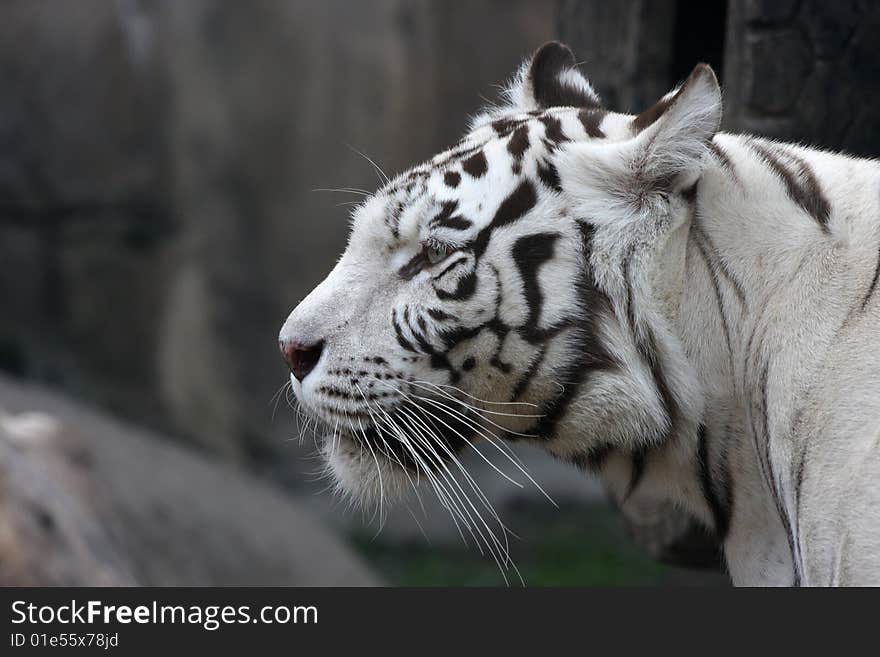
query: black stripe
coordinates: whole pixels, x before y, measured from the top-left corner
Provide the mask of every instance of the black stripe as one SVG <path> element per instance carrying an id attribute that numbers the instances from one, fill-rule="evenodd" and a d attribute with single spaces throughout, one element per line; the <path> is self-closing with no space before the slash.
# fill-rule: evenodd
<path id="1" fill-rule="evenodd" d="M 698 250 L 701 255 L 710 274 L 710 279 L 712 283 L 716 301 L 721 319 L 728 354 L 732 373 L 734 369 L 732 346 L 730 330 L 725 311 L 722 294 L 721 294 L 718 275 L 713 264 L 710 260 L 704 246 L 697 235 L 695 233 L 694 240 Z"/>
<path id="2" fill-rule="evenodd" d="M 800 527 L 802 494 L 802 490 L 805 474 L 805 464 L 807 459 L 810 443 L 802 438 L 801 441 L 802 446 L 796 461 L 797 465 L 795 475 L 795 518 L 794 537 L 799 560 L 801 556 Z M 792 438 L 794 438 L 794 430 L 800 426 L 800 410 L 792 423 Z"/>
<path id="3" fill-rule="evenodd" d="M 443 277 L 450 271 L 459 265 L 468 260 L 468 256 L 463 255 L 456 259 L 448 265 L 439 273 L 432 277 L 432 280 L 436 281 Z"/>
<path id="4" fill-rule="evenodd" d="M 824 195 L 818 180 L 809 163 L 804 159 L 794 155 L 790 155 L 798 164 L 798 172 L 804 192 L 802 204 L 809 214 L 818 221 L 824 233 L 830 233 L 828 223 L 830 219 L 831 209 L 830 203 Z"/>
<path id="5" fill-rule="evenodd" d="M 449 219 L 456 210 L 458 206 L 457 201 L 448 201 L 443 203 L 441 210 L 429 223 L 433 226 L 440 224 Z"/>
<path id="6" fill-rule="evenodd" d="M 714 155 L 719 161 L 722 167 L 730 174 L 734 181 L 738 183 L 740 182 L 731 159 L 724 149 L 714 141 L 712 141 L 708 144 L 710 149 Z"/>
<path id="7" fill-rule="evenodd" d="M 880 278 L 880 252 L 878 252 L 878 258 L 871 283 L 863 299 L 861 306 L 863 312 L 866 308 L 873 294 L 877 287 L 878 281 Z"/>
<path id="8" fill-rule="evenodd" d="M 438 308 L 428 308 L 428 314 L 439 322 L 443 322 L 456 318 L 446 312 L 444 312 Z"/>
<path id="9" fill-rule="evenodd" d="M 500 137 L 510 133 L 514 128 L 515 124 L 512 120 L 508 119 L 499 119 L 491 123 L 492 127 Z"/>
<path id="10" fill-rule="evenodd" d="M 450 379 L 453 384 L 459 380 L 460 374 L 452 365 L 445 354 L 438 352 L 428 341 L 425 335 L 413 331 L 413 335 L 418 345 L 420 351 L 430 357 L 430 366 L 434 369 L 447 371 L 450 375 Z"/>
<path id="11" fill-rule="evenodd" d="M 397 341 L 404 350 L 415 353 L 418 353 L 411 343 L 406 339 L 398 322 L 396 309 L 392 309 L 392 322 Z"/>
<path id="12" fill-rule="evenodd" d="M 633 295 L 633 286 L 630 273 L 630 265 L 635 250 L 630 248 L 630 252 L 623 262 L 623 275 L 626 286 L 627 298 L 627 314 L 633 341 L 642 359 L 649 367 L 655 384 L 655 388 L 662 403 L 666 417 L 667 425 L 660 442 L 665 443 L 674 437 L 678 424 L 679 413 L 677 404 L 668 385 L 657 347 L 656 338 L 650 326 L 644 326 L 640 332 L 636 323 Z"/>
<path id="13" fill-rule="evenodd" d="M 699 215 L 695 215 L 691 225 L 696 237 L 706 248 L 705 254 L 708 260 L 718 268 L 733 289 L 739 300 L 742 305 L 746 306 L 746 300 L 743 286 L 733 274 L 723 259 L 718 256 L 718 252 L 708 235 L 701 227 L 699 221 Z"/>
<path id="14" fill-rule="evenodd" d="M 526 340 L 535 343 L 540 341 L 539 323 L 544 301 L 544 296 L 538 280 L 538 274 L 541 266 L 553 258 L 555 244 L 559 237 L 558 233 L 540 233 L 522 237 L 516 240 L 512 249 L 512 257 L 522 280 L 525 303 L 528 313 L 525 324 L 519 331 Z"/>
<path id="15" fill-rule="evenodd" d="M 548 115 L 543 115 L 539 120 L 545 125 L 545 139 L 549 141 L 551 144 L 555 145 L 568 140 L 562 129 L 560 118 Z"/>
<path id="16" fill-rule="evenodd" d="M 501 360 L 500 355 L 503 345 L 503 338 L 499 342 L 495 352 L 489 360 L 489 364 L 493 367 L 506 374 L 509 374 L 512 370 L 512 365 Z"/>
<path id="17" fill-rule="evenodd" d="M 423 252 L 420 252 L 415 255 L 398 270 L 398 275 L 407 280 L 411 279 L 422 270 L 427 261 L 426 260 Z"/>
<path id="18" fill-rule="evenodd" d="M 475 178 L 481 178 L 486 172 L 488 167 L 486 157 L 481 149 L 465 160 L 462 163 L 463 170 L 471 176 Z"/>
<path id="19" fill-rule="evenodd" d="M 587 135 L 592 138 L 603 138 L 607 135 L 601 130 L 600 125 L 606 115 L 605 111 L 598 109 L 585 109 L 579 111 L 577 115 Z"/>
<path id="20" fill-rule="evenodd" d="M 590 448 L 584 452 L 578 453 L 570 457 L 571 462 L 580 469 L 591 472 L 597 472 L 603 468 L 608 458 L 613 452 L 615 448 L 609 444 L 605 443 Z"/>
<path id="21" fill-rule="evenodd" d="M 674 437 L 678 424 L 679 411 L 666 379 L 657 349 L 654 336 L 650 329 L 646 329 L 646 337 L 637 341 L 637 348 L 643 358 L 648 362 L 655 385 L 662 402 L 668 422 L 666 429 L 660 442 L 665 443 Z"/>
<path id="22" fill-rule="evenodd" d="M 463 161 L 475 154 L 481 151 L 487 142 L 483 142 L 478 144 L 468 144 L 466 139 L 461 142 L 445 153 L 445 158 L 436 162 L 426 165 L 425 175 L 429 175 L 432 170 L 443 165 L 448 165 L 456 161 Z"/>
<path id="23" fill-rule="evenodd" d="M 435 289 L 438 298 L 445 300 L 459 300 L 469 299 L 473 294 L 476 288 L 477 279 L 476 272 L 472 271 L 462 277 L 458 282 L 455 290 L 451 292 L 447 292 L 441 289 Z"/>
<path id="24" fill-rule="evenodd" d="M 490 365 L 505 373 L 509 373 L 512 369 L 511 365 L 501 360 L 500 356 L 503 349 L 506 338 L 511 329 L 500 319 L 500 311 L 502 300 L 502 290 L 501 277 L 498 270 L 494 265 L 490 265 L 491 269 L 496 280 L 495 309 L 493 317 L 485 324 L 485 328 L 493 332 L 497 339 L 497 344 L 494 352 L 489 361 Z"/>
<path id="25" fill-rule="evenodd" d="M 562 369 L 559 376 L 568 383 L 559 395 L 549 403 L 542 407 L 542 417 L 528 433 L 535 435 L 540 439 L 552 439 L 555 435 L 557 425 L 566 414 L 571 403 L 578 395 L 581 387 L 587 379 L 589 367 L 584 357 L 574 359 L 570 365 Z M 588 337 L 584 331 L 576 335 L 574 348 L 576 353 L 581 354 L 586 350 Z"/>
<path id="26" fill-rule="evenodd" d="M 800 565 L 797 558 L 794 536 L 790 519 L 782 503 L 775 473 L 770 454 L 770 441 L 771 443 L 768 403 L 769 361 L 764 366 L 761 381 L 761 397 L 764 446 L 763 450 L 762 465 L 767 482 L 770 486 L 773 499 L 788 542 L 793 569 L 793 586 L 800 586 L 802 580 L 800 570 Z"/>
<path id="27" fill-rule="evenodd" d="M 592 251 L 593 227 L 579 220 L 578 225 L 582 240 L 583 265 L 579 281 L 575 282 L 584 312 L 583 316 L 573 319 L 569 327 L 573 330 L 573 349 L 577 357 L 571 360 L 557 375 L 558 380 L 567 382 L 561 394 L 541 407 L 543 416 L 529 432 L 548 440 L 554 436 L 558 423 L 564 418 L 572 401 L 579 395 L 581 389 L 592 371 L 613 369 L 618 365 L 601 340 L 599 329 L 600 318 L 609 316 L 613 313 L 611 301 L 596 285 L 590 265 L 589 255 Z"/>
<path id="28" fill-rule="evenodd" d="M 517 128 L 526 122 L 525 120 L 509 119 L 499 119 L 491 123 L 491 125 L 499 137 L 504 137 L 509 135 Z"/>
<path id="29" fill-rule="evenodd" d="M 824 196 L 817 180 L 808 163 L 794 154 L 783 152 L 784 157 L 794 162 L 797 168 L 794 172 L 785 165 L 780 157 L 770 149 L 755 141 L 749 141 L 750 145 L 763 160 L 782 180 L 785 185 L 790 199 L 799 206 L 817 222 L 823 232 L 829 233 L 830 204 Z"/>
<path id="30" fill-rule="evenodd" d="M 558 192 L 562 191 L 558 170 L 554 164 L 550 162 L 539 162 L 537 166 L 537 174 L 542 183 L 548 188 L 554 191 Z"/>
<path id="31" fill-rule="evenodd" d="M 699 178 L 698 180 L 688 187 L 680 191 L 681 196 L 690 204 L 694 204 L 696 200 L 698 192 L 698 187 L 700 180 Z"/>
<path id="32" fill-rule="evenodd" d="M 507 145 L 507 149 L 516 162 L 521 160 L 525 152 L 529 146 L 529 133 L 527 125 L 522 125 L 514 131 Z"/>
<path id="33" fill-rule="evenodd" d="M 492 232 L 497 228 L 510 224 L 522 217 L 534 207 L 537 201 L 536 191 L 531 181 L 525 180 L 501 203 L 489 225 L 482 229 L 475 239 L 472 248 L 476 258 L 480 258 L 487 248 Z"/>
<path id="34" fill-rule="evenodd" d="M 491 223 L 492 228 L 497 228 L 512 223 L 520 218 L 533 208 L 537 201 L 534 185 L 528 181 L 523 181 L 502 203 L 499 207 Z"/>
<path id="35" fill-rule="evenodd" d="M 794 480 L 794 540 L 799 560 L 801 555 L 800 527 L 802 492 L 809 442 L 801 436 L 800 444 L 797 453 L 792 459 L 792 469 Z M 797 431 L 801 428 L 802 408 L 795 413 L 791 423 L 790 440 L 794 443 L 798 437 Z"/>
<path id="36" fill-rule="evenodd" d="M 539 368 L 543 362 L 546 355 L 546 345 L 542 345 L 539 351 L 530 364 L 527 370 L 523 373 L 514 386 L 511 396 L 511 401 L 517 401 L 524 393 L 534 377 Z"/>
<path id="37" fill-rule="evenodd" d="M 460 216 L 441 218 L 435 225 L 439 227 L 442 227 L 454 230 L 467 230 L 473 226 L 472 221 Z"/>
<path id="38" fill-rule="evenodd" d="M 705 426 L 701 424 L 698 433 L 698 463 L 700 483 L 704 498 L 712 514 L 715 533 L 720 541 L 724 541 L 729 531 L 730 519 L 730 510 L 729 505 L 719 497 L 713 486 L 711 465 L 709 459 L 707 434 Z M 725 500 L 729 500 L 726 482 L 723 482 Z"/>
<path id="39" fill-rule="evenodd" d="M 623 497 L 624 502 L 632 495 L 643 478 L 646 469 L 648 449 L 646 446 L 633 451 L 631 459 L 632 466 L 630 480 L 626 491 Z"/>
<path id="40" fill-rule="evenodd" d="M 448 351 L 447 352 L 463 341 L 474 337 L 484 330 L 486 327 L 482 325 L 475 327 L 459 327 L 452 329 L 441 330 L 437 336 L 443 341 L 444 348 Z"/>
<path id="41" fill-rule="evenodd" d="M 495 361 L 500 362 L 497 358 L 503 339 L 510 330 L 499 318 L 501 299 L 500 277 L 496 269 L 492 267 L 494 273 L 499 282 L 495 303 L 495 312 L 492 318 L 480 325 L 469 327 L 460 326 L 455 328 L 449 328 L 438 333 L 448 351 L 463 341 L 474 337 L 486 330 L 492 331 L 498 338 L 499 343 L 495 356 Z"/>

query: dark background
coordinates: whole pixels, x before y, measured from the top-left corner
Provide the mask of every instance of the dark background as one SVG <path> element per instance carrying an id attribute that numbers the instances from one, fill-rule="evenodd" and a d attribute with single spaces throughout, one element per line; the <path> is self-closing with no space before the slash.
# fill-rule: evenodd
<path id="1" fill-rule="evenodd" d="M 287 376 L 275 347 L 278 328 L 290 310 L 326 273 L 345 244 L 350 196 L 313 190 L 337 187 L 376 188 L 376 176 L 361 150 L 391 174 L 455 142 L 468 120 L 536 47 L 553 37 L 569 43 L 609 109 L 638 112 L 682 80 L 699 60 L 713 64 L 725 90 L 725 130 L 752 132 L 870 156 L 880 153 L 880 48 L 880 4 L 857 0 L 733 0 L 726 2 L 560 0 L 555 2 L 402 0 L 323 1 L 5 0 L 0 7 L 0 364 L 9 391 L 29 380 L 151 429 L 244 477 L 272 482 L 371 562 L 388 582 L 499 583 L 491 563 L 468 558 L 440 526 L 425 528 L 438 543 L 428 547 L 406 516 L 377 539 L 373 525 L 312 495 L 310 450 L 289 439 L 300 434 L 292 410 L 270 403 Z M 556 511 L 530 493 L 493 493 L 518 521 L 533 582 L 588 583 L 691 581 L 688 573 L 659 569 L 622 538 L 624 529 L 606 507 L 597 486 L 530 452 L 525 458 L 555 488 L 564 510 Z M 656 527 L 639 541 L 656 555 L 688 525 L 680 519 L 659 539 Z M 42 409 L 25 394 L 0 403 L 11 411 Z M 193 496 L 213 496 L 213 490 L 191 490 Z M 139 468 L 154 468 L 147 454 Z"/>

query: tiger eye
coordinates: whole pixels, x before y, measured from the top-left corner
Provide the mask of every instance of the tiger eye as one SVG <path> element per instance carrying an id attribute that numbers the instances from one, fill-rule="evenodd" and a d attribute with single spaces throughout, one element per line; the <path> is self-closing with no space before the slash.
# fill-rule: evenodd
<path id="1" fill-rule="evenodd" d="M 435 265 L 444 260 L 449 255 L 449 248 L 443 245 L 426 245 L 424 251 L 425 258 L 431 265 Z"/>

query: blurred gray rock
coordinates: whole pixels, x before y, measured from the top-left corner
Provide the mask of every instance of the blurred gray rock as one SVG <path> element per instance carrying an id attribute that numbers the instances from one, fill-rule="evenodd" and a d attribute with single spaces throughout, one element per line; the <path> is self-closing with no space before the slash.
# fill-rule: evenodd
<path id="1" fill-rule="evenodd" d="M 0 585 L 105 585 L 134 584 L 157 586 L 252 585 L 304 586 L 373 585 L 379 581 L 346 546 L 299 507 L 295 500 L 233 467 L 170 444 L 167 438 L 136 429 L 41 388 L 0 378 L 0 505 Z"/>
<path id="2" fill-rule="evenodd" d="M 103 526 L 96 508 L 96 492 L 84 463 L 82 446 L 64 432 L 59 423 L 49 415 L 34 412 L 10 416 L 0 411 L 0 586 L 86 586 L 132 585 L 136 583 L 114 541 Z"/>

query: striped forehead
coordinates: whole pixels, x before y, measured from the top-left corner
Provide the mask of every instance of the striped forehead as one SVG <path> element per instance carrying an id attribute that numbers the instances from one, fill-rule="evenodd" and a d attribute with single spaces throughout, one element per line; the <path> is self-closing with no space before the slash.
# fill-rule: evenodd
<path id="1" fill-rule="evenodd" d="M 604 124 L 612 115 L 598 108 L 553 108 L 546 110 L 500 118 L 478 126 L 453 147 L 436 155 L 430 160 L 399 175 L 378 194 L 384 201 L 383 220 L 394 240 L 400 239 L 401 230 L 411 223 L 436 222 L 438 207 L 441 218 L 444 211 L 448 214 L 449 202 L 462 202 L 470 195 L 475 203 L 478 199 L 472 192 L 476 186 L 511 187 L 524 172 L 536 175 L 551 191 L 558 182 L 547 158 L 564 142 L 606 138 Z"/>
<path id="2" fill-rule="evenodd" d="M 369 238 L 373 241 L 378 240 L 392 246 L 400 240 L 400 228 L 403 217 L 412 212 L 427 199 L 427 180 L 414 178 L 403 185 L 396 185 L 397 179 L 371 196 L 361 205 L 357 207 L 352 216 L 352 240 L 363 241 Z"/>

